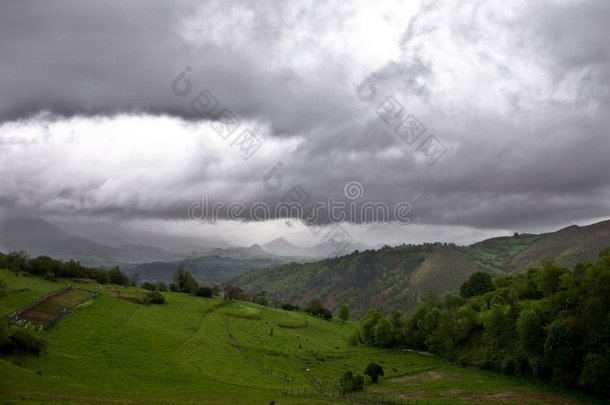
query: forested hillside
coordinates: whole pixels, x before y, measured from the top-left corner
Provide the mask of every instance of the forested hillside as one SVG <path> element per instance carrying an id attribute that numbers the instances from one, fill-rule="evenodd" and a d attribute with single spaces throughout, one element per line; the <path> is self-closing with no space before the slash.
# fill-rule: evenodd
<path id="1" fill-rule="evenodd" d="M 456 290 L 471 274 L 483 271 L 493 276 L 523 272 L 539 263 L 542 258 L 552 258 L 560 265 L 571 267 L 579 262 L 595 260 L 598 251 L 604 247 L 610 245 L 610 220 L 583 227 L 572 226 L 556 232 L 538 235 L 530 234 L 516 234 L 512 236 L 493 238 L 467 246 L 460 246 L 444 243 L 429 243 L 421 245 L 405 245 L 374 250 L 356 251 L 348 255 L 309 263 L 295 263 L 252 271 L 229 282 L 253 294 L 265 289 L 272 302 L 278 303 L 304 304 L 313 296 L 319 296 L 327 308 L 334 311 L 342 304 L 348 304 L 356 315 L 362 315 L 370 308 L 379 308 L 386 312 L 412 310 L 427 292 L 435 292 L 439 297 Z"/>

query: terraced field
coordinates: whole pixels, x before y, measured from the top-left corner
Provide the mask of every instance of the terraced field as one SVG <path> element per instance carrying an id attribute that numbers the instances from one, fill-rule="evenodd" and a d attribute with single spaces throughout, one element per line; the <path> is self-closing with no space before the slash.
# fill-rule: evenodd
<path id="1" fill-rule="evenodd" d="M 24 321 L 39 325 L 45 326 L 53 322 L 71 310 L 77 305 L 93 297 L 97 292 L 78 288 L 70 288 L 48 296 L 22 312 L 15 315 L 15 320 Z"/>

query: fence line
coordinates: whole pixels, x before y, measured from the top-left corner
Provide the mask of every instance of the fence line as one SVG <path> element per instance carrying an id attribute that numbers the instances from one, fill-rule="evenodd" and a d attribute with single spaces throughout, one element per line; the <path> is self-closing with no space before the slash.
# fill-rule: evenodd
<path id="1" fill-rule="evenodd" d="M 42 296 L 38 297 L 34 300 L 22 307 L 9 313 L 4 316 L 6 318 L 13 318 L 30 309 L 37 304 L 45 299 L 50 297 L 64 292 L 72 288 L 71 284 L 62 288 L 48 293 Z"/>
<path id="2" fill-rule="evenodd" d="M 309 391 L 304 389 L 283 387 L 281 393 L 282 396 L 294 397 L 308 399 L 318 398 L 321 399 L 326 399 L 335 398 L 340 401 L 350 404 L 375 405 L 430 405 L 430 399 L 390 398 L 381 395 L 377 395 L 362 393 L 348 393 L 342 394 L 339 392 L 323 394 L 318 391 Z M 444 404 L 451 405 L 451 401 L 445 401 Z M 438 399 L 434 403 L 439 404 Z"/>
<path id="3" fill-rule="evenodd" d="M 4 316 L 6 318 L 15 323 L 25 323 L 32 324 L 29 320 L 22 318 L 21 314 L 31 309 L 41 302 L 45 300 L 63 293 L 73 288 L 71 284 L 60 289 L 51 292 L 37 298 L 26 305 Z M 79 289 L 91 293 L 90 295 L 85 297 L 74 303 L 68 308 L 64 307 L 62 312 L 54 315 L 53 319 L 44 325 L 45 328 L 49 327 L 72 311 L 76 306 L 93 299 L 97 297 L 101 290 L 101 286 L 95 291 L 84 289 Z"/>

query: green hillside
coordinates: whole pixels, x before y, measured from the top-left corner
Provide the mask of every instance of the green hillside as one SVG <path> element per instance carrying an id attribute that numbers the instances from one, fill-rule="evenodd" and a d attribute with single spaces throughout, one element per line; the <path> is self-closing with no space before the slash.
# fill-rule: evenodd
<path id="1" fill-rule="evenodd" d="M 543 403 L 574 404 L 588 397 L 546 386 L 523 382 L 493 373 L 451 365 L 441 358 L 399 350 L 383 350 L 364 346 L 350 347 L 346 343 L 358 324 L 327 321 L 298 312 L 288 312 L 239 301 L 196 297 L 181 293 L 164 293 L 167 302 L 162 305 L 141 305 L 119 297 L 137 297 L 145 291 L 132 287 L 105 286 L 98 297 L 69 314 L 52 327 L 36 333 L 47 341 L 47 349 L 42 355 L 0 355 L 0 404 L 218 404 L 295 404 L 348 403 L 337 398 L 336 380 L 348 369 L 360 374 L 370 361 L 377 361 L 386 371 L 378 384 L 365 383 L 364 395 L 374 396 L 403 401 L 429 400 L 431 404 L 502 403 Z M 27 294 L 54 291 L 66 284 L 16 275 L 0 269 L 0 279 L 8 283 L 8 297 L 1 300 L 3 310 L 13 310 L 22 305 Z M 306 393 L 307 397 L 281 395 L 283 390 L 294 393 Z"/>
<path id="2" fill-rule="evenodd" d="M 610 244 L 610 220 L 583 227 L 573 226 L 553 233 L 543 234 L 516 234 L 512 236 L 493 238 L 467 246 L 457 246 L 445 243 L 429 243 L 421 245 L 405 245 L 353 253 L 345 256 L 302 264 L 293 263 L 271 268 L 255 270 L 233 279 L 231 283 L 252 294 L 262 290 L 267 291 L 270 299 L 277 304 L 287 303 L 303 305 L 313 296 L 320 296 L 326 307 L 334 311 L 342 304 L 348 304 L 356 316 L 361 316 L 370 308 L 379 308 L 388 313 L 398 310 L 403 312 L 413 310 L 424 295 L 432 291 L 442 297 L 458 288 L 473 273 L 482 271 L 494 275 L 521 272 L 539 264 L 540 260 L 547 257 L 555 259 L 558 264 L 571 268 L 578 263 L 595 260 L 599 250 Z"/>

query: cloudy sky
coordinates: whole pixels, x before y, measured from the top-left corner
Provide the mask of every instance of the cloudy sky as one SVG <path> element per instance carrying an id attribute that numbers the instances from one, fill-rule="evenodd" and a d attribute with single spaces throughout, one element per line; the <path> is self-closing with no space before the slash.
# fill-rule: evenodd
<path id="1" fill-rule="evenodd" d="M 468 243 L 487 237 L 518 232 L 555 230 L 570 224 L 586 224 L 610 217 L 610 113 L 610 1 L 579 1 L 261 1 L 34 1 L 0 2 L 0 208 L 5 215 L 42 217 L 73 232 L 109 243 L 151 243 L 168 245 L 168 240 L 249 245 L 282 236 L 303 246 L 320 242 L 327 218 L 310 227 L 297 218 L 275 218 L 274 209 L 280 201 L 300 199 L 305 206 L 330 200 L 346 206 L 342 229 L 354 240 L 370 244 L 433 241 Z M 384 203 L 389 209 L 383 219 L 362 211 L 364 203 Z M 270 206 L 271 216 L 264 222 L 251 217 L 253 207 Z M 214 220 L 203 220 L 203 205 L 221 204 Z"/>

